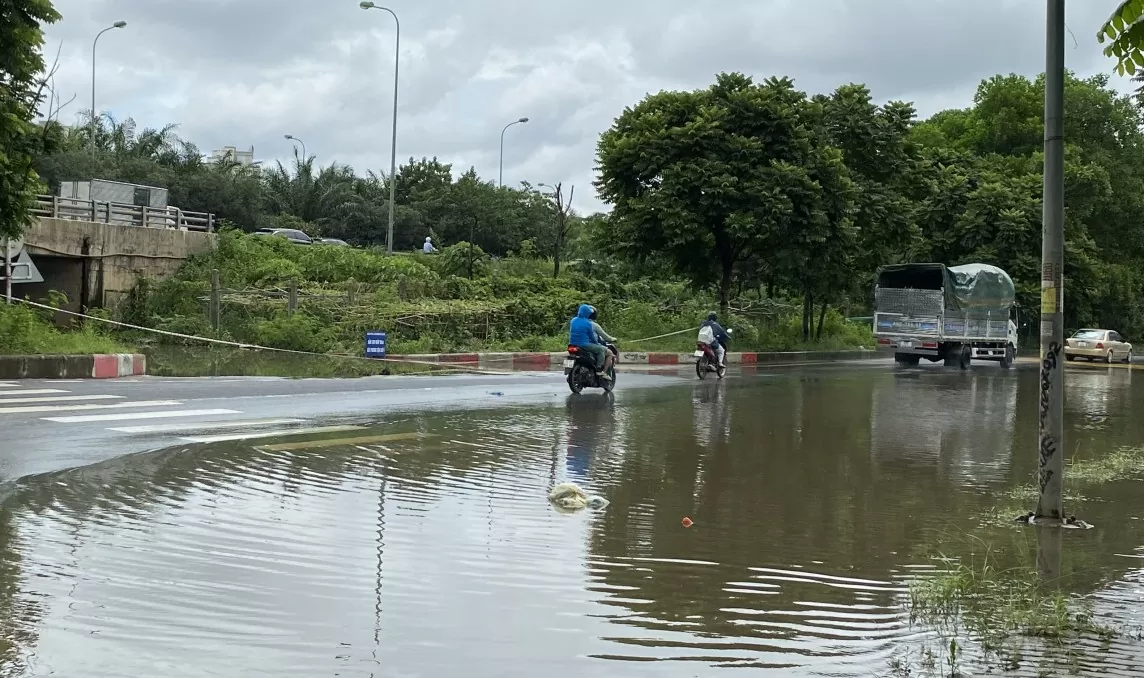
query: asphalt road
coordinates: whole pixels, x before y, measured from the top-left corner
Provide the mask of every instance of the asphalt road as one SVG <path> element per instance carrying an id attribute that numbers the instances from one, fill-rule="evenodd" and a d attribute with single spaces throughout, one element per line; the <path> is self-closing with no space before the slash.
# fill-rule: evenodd
<path id="1" fill-rule="evenodd" d="M 0 381 L 0 482 L 98 462 L 117 456 L 185 444 L 298 435 L 378 422 L 400 412 L 461 407 L 468 409 L 561 401 L 569 395 L 563 374 L 527 372 L 501 375 L 375 377 L 351 379 L 211 378 L 166 378 L 144 377 L 109 380 L 38 380 Z M 634 373 L 621 374 L 619 389 L 644 388 L 682 382 L 682 377 Z"/>
<path id="2" fill-rule="evenodd" d="M 297 379 L 242 377 L 171 378 L 143 377 L 108 380 L 42 380 L 0 381 L 0 484 L 30 475 L 87 465 L 123 455 L 184 445 L 247 439 L 267 439 L 385 424 L 396 415 L 422 410 L 457 408 L 467 409 L 564 402 L 569 392 L 560 372 L 522 372 L 498 375 L 428 376 L 389 376 L 348 379 Z M 627 390 L 694 382 L 693 367 L 621 371 L 617 395 Z M 827 373 L 841 369 L 894 370 L 891 359 L 786 366 L 768 365 L 747 373 L 760 376 L 792 369 Z M 996 370 L 996 363 L 975 363 L 973 369 Z M 1036 360 L 1022 360 L 1021 369 L 1035 369 Z M 730 379 L 744 377 L 732 366 Z M 920 369 L 942 369 L 939 365 Z"/>

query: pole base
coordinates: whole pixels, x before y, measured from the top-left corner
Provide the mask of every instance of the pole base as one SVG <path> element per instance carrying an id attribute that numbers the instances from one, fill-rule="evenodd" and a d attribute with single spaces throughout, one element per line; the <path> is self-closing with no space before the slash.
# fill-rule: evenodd
<path id="1" fill-rule="evenodd" d="M 1071 515 L 1063 520 L 1045 517 L 1038 517 L 1031 511 L 1013 519 L 1016 523 L 1041 527 L 1058 527 L 1064 529 L 1083 529 L 1081 530 L 1093 529 L 1095 526 L 1083 520 Z"/>

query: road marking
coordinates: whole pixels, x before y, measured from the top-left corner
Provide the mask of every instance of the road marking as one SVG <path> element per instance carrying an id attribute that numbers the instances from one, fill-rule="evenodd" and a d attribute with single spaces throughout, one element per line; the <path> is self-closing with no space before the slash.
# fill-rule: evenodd
<path id="1" fill-rule="evenodd" d="M 17 413 L 36 413 L 89 410 L 148 407 L 161 407 L 182 405 L 182 401 L 172 400 L 160 400 L 156 401 L 142 401 L 108 404 L 64 405 L 48 405 L 13 407 L 0 407 L 0 414 Z"/>
<path id="2" fill-rule="evenodd" d="M 0 404 L 19 403 L 38 403 L 59 402 L 82 401 L 123 399 L 127 396 L 115 395 L 67 395 L 63 396 L 27 397 L 4 398 L 0 400 Z"/>
<path id="3" fill-rule="evenodd" d="M 0 392 L 0 398 L 5 398 L 8 396 L 35 395 L 48 394 L 69 393 L 69 391 L 61 389 L 28 389 L 26 390 L 10 391 Z M 4 402 L 1 399 L 0 402 Z"/>
<path id="4" fill-rule="evenodd" d="M 186 417 L 219 415 L 224 414 L 241 414 L 241 411 L 226 409 L 203 409 L 201 410 L 180 410 L 156 412 L 113 413 L 109 414 L 71 416 L 43 418 L 44 420 L 59 423 L 79 423 L 105 421 Z M 146 404 L 155 406 L 172 404 L 176 405 L 183 404 L 177 401 L 156 401 Z M 122 403 L 122 407 L 143 405 L 145 403 Z M 108 407 L 116 407 L 116 405 L 109 405 Z M 99 406 L 92 406 L 93 409 Z"/>
<path id="5" fill-rule="evenodd" d="M 269 426 L 286 424 L 301 423 L 303 419 L 264 419 L 260 420 L 252 420 L 195 424 L 191 423 L 161 424 L 119 427 L 108 428 L 107 430 L 125 433 L 160 433 L 193 432 L 202 430 L 239 428 L 259 426 Z"/>
<path id="6" fill-rule="evenodd" d="M 21 387 L 17 384 L 9 382 L 0 382 L 0 388 L 18 388 Z"/>
<path id="7" fill-rule="evenodd" d="M 274 437 L 282 437 L 303 434 L 360 430 L 365 427 L 360 426 L 346 425 L 344 426 L 331 426 L 288 429 L 280 429 L 272 431 L 265 431 L 250 433 L 229 434 L 210 436 L 204 436 L 182 437 L 181 440 L 199 443 L 209 443 L 244 440 Z"/>

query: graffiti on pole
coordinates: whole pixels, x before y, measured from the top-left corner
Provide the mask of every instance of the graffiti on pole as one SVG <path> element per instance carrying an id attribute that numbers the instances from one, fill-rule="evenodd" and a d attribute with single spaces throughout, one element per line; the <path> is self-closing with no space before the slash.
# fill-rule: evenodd
<path id="1" fill-rule="evenodd" d="M 1042 360 L 1041 371 L 1039 406 L 1039 482 L 1041 491 L 1043 492 L 1054 474 L 1048 467 L 1049 462 L 1056 453 L 1058 444 L 1048 426 L 1052 383 L 1051 375 L 1053 370 L 1057 368 L 1061 345 L 1054 341 L 1050 345 Z"/>

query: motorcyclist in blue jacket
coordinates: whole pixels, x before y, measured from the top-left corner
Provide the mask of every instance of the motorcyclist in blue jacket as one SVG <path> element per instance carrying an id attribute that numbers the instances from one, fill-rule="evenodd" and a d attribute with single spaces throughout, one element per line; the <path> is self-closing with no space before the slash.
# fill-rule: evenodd
<path id="1" fill-rule="evenodd" d="M 611 379 L 608 370 L 611 361 L 607 351 L 596 331 L 591 316 L 594 309 L 587 304 L 581 304 L 577 311 L 577 315 L 570 321 L 568 345 L 577 347 L 583 352 L 591 355 L 598 375 L 605 379 Z"/>
<path id="2" fill-rule="evenodd" d="M 700 329 L 701 335 L 704 334 L 703 328 L 710 328 L 714 341 L 712 345 L 716 353 L 720 368 L 725 366 L 725 357 L 730 338 L 729 334 L 717 321 L 717 314 L 714 312 L 710 312 L 705 321 L 701 324 Z"/>

